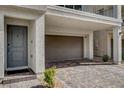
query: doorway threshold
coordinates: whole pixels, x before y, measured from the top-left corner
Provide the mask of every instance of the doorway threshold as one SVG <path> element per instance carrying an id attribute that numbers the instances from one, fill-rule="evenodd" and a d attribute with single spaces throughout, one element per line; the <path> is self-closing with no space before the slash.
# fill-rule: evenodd
<path id="1" fill-rule="evenodd" d="M 17 67 L 11 68 L 7 68 L 6 71 L 10 71 L 19 70 L 28 69 L 30 67 L 26 66 L 22 66 L 24 67 Z"/>

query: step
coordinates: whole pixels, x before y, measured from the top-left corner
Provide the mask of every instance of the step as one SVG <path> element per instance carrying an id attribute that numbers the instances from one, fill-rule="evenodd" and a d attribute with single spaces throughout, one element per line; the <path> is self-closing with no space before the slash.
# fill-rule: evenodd
<path id="1" fill-rule="evenodd" d="M 20 82 L 25 81 L 32 80 L 37 78 L 36 75 L 31 75 L 27 76 L 22 76 L 24 77 L 20 76 L 19 78 L 19 76 L 15 78 L 14 79 L 14 75 L 12 79 L 12 75 L 11 78 L 8 78 L 8 77 L 2 80 L 2 84 L 8 84 Z"/>
<path id="2" fill-rule="evenodd" d="M 30 69 L 24 69 L 22 70 L 18 70 L 10 71 L 6 71 L 5 76 L 6 77 L 2 80 L 2 84 L 8 84 L 20 82 L 25 81 L 32 80 L 37 78 L 35 73 L 32 73 L 34 72 Z"/>
<path id="3" fill-rule="evenodd" d="M 88 62 L 90 63 L 86 62 L 88 63 L 80 63 L 80 65 L 111 65 L 115 63 L 111 62 Z"/>

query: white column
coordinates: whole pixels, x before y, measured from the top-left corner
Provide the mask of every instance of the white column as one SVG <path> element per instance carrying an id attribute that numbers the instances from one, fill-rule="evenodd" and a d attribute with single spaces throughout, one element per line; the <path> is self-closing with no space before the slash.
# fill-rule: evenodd
<path id="1" fill-rule="evenodd" d="M 113 16 L 119 19 L 121 19 L 121 5 L 113 5 Z"/>
<path id="2" fill-rule="evenodd" d="M 93 46 L 94 48 L 93 41 L 94 41 L 93 38 L 93 33 L 92 31 L 89 35 L 89 59 L 93 59 Z"/>
<path id="3" fill-rule="evenodd" d="M 107 35 L 107 54 L 111 59 L 111 37 L 109 33 Z"/>
<path id="4" fill-rule="evenodd" d="M 3 78 L 4 78 L 4 15 L 2 14 L 0 14 L 0 79 Z"/>
<path id="5" fill-rule="evenodd" d="M 36 73 L 40 73 L 44 71 L 45 67 L 45 51 L 44 53 L 45 49 L 44 45 L 45 39 L 44 40 L 45 36 L 45 33 L 44 35 L 45 31 L 45 26 L 44 28 L 45 24 L 45 19 L 44 15 L 40 17 L 36 20 L 36 43 L 35 41 L 36 45 L 36 48 L 35 46 L 36 50 L 36 57 L 35 55 L 36 59 Z"/>
<path id="6" fill-rule="evenodd" d="M 89 58 L 89 51 L 88 48 L 89 50 L 89 46 L 88 39 L 89 39 L 88 35 L 85 35 L 84 38 L 84 58 Z"/>
<path id="7" fill-rule="evenodd" d="M 93 32 L 90 33 L 84 37 L 84 58 L 93 59 Z"/>
<path id="8" fill-rule="evenodd" d="M 115 27 L 113 30 L 113 59 L 116 64 L 120 64 L 122 60 L 122 41 L 121 36 L 122 38 L 122 32 L 121 27 Z"/>
<path id="9" fill-rule="evenodd" d="M 120 19 L 121 19 L 121 15 L 122 17 L 121 13 L 122 9 L 121 11 L 121 5 L 117 5 L 117 18 Z"/>

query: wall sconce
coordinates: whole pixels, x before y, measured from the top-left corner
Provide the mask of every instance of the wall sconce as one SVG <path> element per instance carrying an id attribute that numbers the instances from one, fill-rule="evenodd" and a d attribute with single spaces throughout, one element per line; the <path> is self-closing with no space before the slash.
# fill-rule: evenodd
<path id="1" fill-rule="evenodd" d="M 31 40 L 31 43 L 33 43 L 33 40 Z"/>
<path id="2" fill-rule="evenodd" d="M 89 35 L 85 35 L 84 38 L 87 38 L 88 36 Z"/>

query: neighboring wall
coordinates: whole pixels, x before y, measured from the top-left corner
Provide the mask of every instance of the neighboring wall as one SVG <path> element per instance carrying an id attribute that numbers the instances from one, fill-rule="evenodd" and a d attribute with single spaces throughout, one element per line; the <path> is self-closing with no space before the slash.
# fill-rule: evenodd
<path id="1" fill-rule="evenodd" d="M 106 54 L 107 54 L 107 31 L 94 31 L 94 56 L 102 56 Z"/>
<path id="2" fill-rule="evenodd" d="M 46 62 L 61 61 L 67 60 L 78 59 L 82 59 L 83 57 L 83 37 L 66 36 L 59 36 L 59 35 L 57 36 L 53 35 L 55 36 L 51 35 L 46 35 L 45 38 L 45 50 Z"/>

